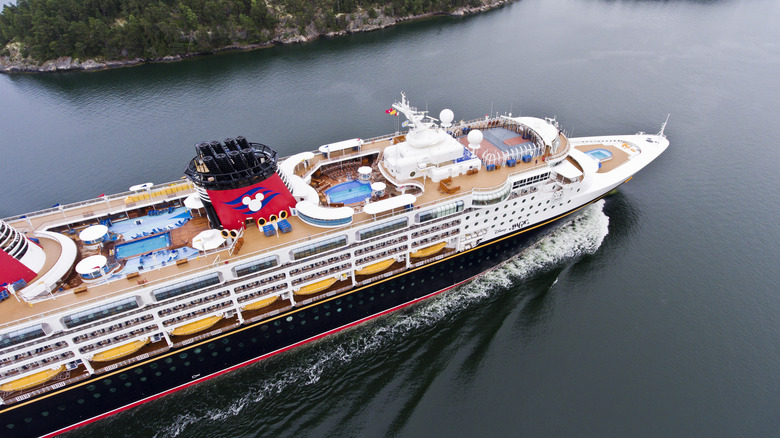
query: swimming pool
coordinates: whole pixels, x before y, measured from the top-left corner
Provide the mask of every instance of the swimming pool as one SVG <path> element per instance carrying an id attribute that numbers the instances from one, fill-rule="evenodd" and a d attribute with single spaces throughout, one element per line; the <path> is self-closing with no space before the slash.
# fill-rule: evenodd
<path id="1" fill-rule="evenodd" d="M 119 245 L 116 246 L 116 258 L 119 259 L 131 257 L 137 255 L 146 253 L 170 246 L 170 233 L 165 233 Z"/>
<path id="2" fill-rule="evenodd" d="M 586 154 L 599 161 L 602 162 L 606 161 L 612 158 L 612 153 L 607 150 L 603 149 L 596 149 L 586 152 Z"/>
<path id="3" fill-rule="evenodd" d="M 350 204 L 362 202 L 367 198 L 371 196 L 371 191 L 370 184 L 357 181 L 351 181 L 339 184 L 325 191 L 331 203 L 339 203 Z"/>

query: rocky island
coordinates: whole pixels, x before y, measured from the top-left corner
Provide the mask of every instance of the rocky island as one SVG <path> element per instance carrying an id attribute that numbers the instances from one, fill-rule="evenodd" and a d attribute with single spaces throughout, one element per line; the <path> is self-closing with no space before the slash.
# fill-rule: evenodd
<path id="1" fill-rule="evenodd" d="M 161 0 L 62 0 L 56 2 L 41 0 L 17 0 L 16 4 L 6 5 L 0 16 L 0 72 L 50 72 L 80 70 L 95 70 L 130 66 L 153 62 L 171 62 L 191 57 L 228 51 L 251 50 L 282 44 L 301 43 L 320 38 L 381 29 L 401 22 L 442 14 L 461 16 L 495 8 L 514 0 L 402 0 L 384 3 L 358 0 Z"/>

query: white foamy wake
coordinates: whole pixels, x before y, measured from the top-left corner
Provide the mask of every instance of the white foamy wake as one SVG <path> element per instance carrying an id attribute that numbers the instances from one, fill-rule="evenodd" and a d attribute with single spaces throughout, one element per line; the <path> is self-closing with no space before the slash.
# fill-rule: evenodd
<path id="1" fill-rule="evenodd" d="M 474 280 L 453 290 L 421 303 L 407 311 L 399 312 L 328 338 L 331 342 L 313 344 L 303 349 L 305 353 L 298 356 L 295 364 L 285 365 L 284 369 L 249 385 L 243 396 L 231 402 L 231 406 L 218 408 L 211 406 L 179 415 L 174 422 L 155 435 L 162 437 L 176 437 L 190 425 L 205 421 L 220 420 L 236 416 L 246 407 L 279 393 L 288 388 L 310 385 L 318 382 L 325 371 L 342 367 L 359 357 L 388 348 L 390 344 L 414 331 L 430 326 L 473 304 L 484 300 L 497 291 L 509 287 L 518 281 L 573 261 L 584 255 L 595 253 L 608 233 L 609 218 L 603 213 L 604 200 L 601 200 L 586 208 L 580 215 L 566 223 L 521 253 Z"/>

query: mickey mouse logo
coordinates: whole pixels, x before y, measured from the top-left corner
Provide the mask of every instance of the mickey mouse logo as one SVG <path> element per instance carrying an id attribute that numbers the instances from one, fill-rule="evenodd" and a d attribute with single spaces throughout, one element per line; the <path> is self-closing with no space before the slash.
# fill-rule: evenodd
<path id="1" fill-rule="evenodd" d="M 251 196 L 246 196 L 242 198 L 242 204 L 247 206 L 252 212 L 256 212 L 260 210 L 263 206 L 262 202 L 264 198 L 263 194 L 259 192 L 255 194 L 254 198 L 249 197 Z"/>

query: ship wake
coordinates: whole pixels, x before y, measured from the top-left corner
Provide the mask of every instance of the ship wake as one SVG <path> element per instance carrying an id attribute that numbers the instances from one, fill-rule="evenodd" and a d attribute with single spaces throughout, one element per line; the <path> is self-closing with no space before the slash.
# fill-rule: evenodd
<path id="1" fill-rule="evenodd" d="M 585 208 L 579 216 L 565 223 L 518 255 L 472 281 L 401 312 L 397 312 L 277 357 L 265 360 L 249 368 L 234 372 L 215 381 L 210 385 L 200 385 L 183 392 L 188 401 L 186 413 L 179 414 L 164 424 L 156 424 L 155 437 L 172 437 L 188 435 L 202 426 L 229 434 L 238 431 L 229 429 L 253 424 L 253 430 L 266 430 L 265 434 L 277 429 L 305 405 L 327 403 L 329 390 L 308 391 L 303 402 L 300 396 L 307 386 L 316 384 L 324 376 L 336 375 L 336 382 L 349 365 L 391 349 L 397 353 L 404 350 L 403 339 L 456 316 L 462 312 L 531 277 L 568 265 L 582 257 L 597 252 L 608 232 L 609 219 L 603 211 L 605 201 L 601 200 Z M 241 412 L 250 410 L 251 417 L 267 416 L 272 418 L 242 418 Z M 227 396 L 224 391 L 225 386 L 240 388 Z M 222 423 L 223 428 L 213 427 L 210 422 Z M 196 399 L 204 402 L 190 402 Z M 189 397 L 197 393 L 199 397 Z"/>

